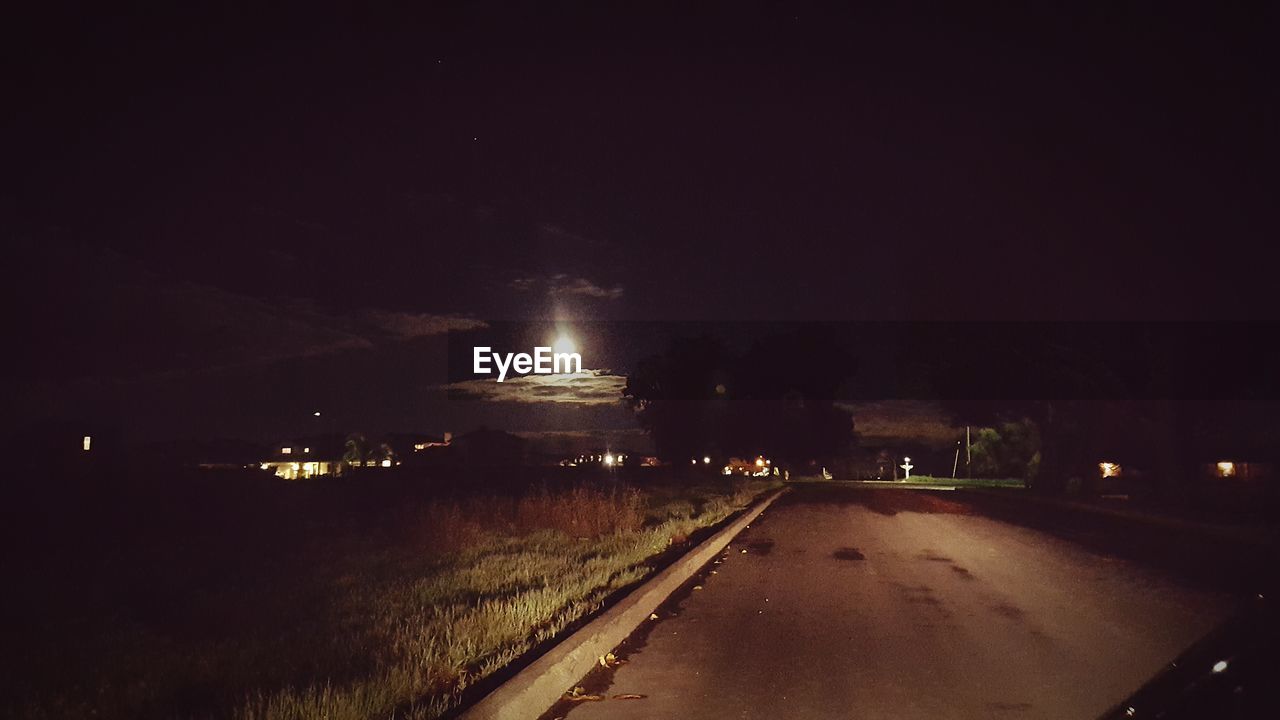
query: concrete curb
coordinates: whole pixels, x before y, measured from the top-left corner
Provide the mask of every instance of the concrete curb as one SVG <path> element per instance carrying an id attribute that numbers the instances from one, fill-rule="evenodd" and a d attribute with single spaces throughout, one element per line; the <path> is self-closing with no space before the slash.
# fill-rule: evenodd
<path id="1" fill-rule="evenodd" d="M 634 590 L 617 603 L 487 695 L 461 715 L 462 720 L 534 720 L 548 710 L 567 691 L 597 665 L 600 657 L 613 650 L 650 616 L 673 592 L 724 549 L 730 541 L 788 488 L 782 488 L 751 507 L 740 517 Z"/>

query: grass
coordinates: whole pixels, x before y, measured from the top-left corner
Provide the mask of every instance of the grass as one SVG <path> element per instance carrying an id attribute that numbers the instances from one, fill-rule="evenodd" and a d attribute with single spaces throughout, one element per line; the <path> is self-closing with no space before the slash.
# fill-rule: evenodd
<path id="1" fill-rule="evenodd" d="M 17 701 L 0 710 L 7 717 L 230 717 L 248 720 L 391 718 L 435 719 L 457 707 L 470 688 L 601 608 L 610 596 L 650 575 L 657 556 L 731 515 L 773 484 L 762 480 L 732 486 L 582 487 L 499 496 L 384 504 L 359 511 L 373 519 L 349 528 L 322 512 L 307 521 L 277 519 L 281 547 L 224 547 L 235 558 L 218 566 L 216 541 L 199 552 L 167 553 L 163 547 L 139 543 L 161 558 L 118 557 L 86 579 L 107 578 L 123 596 L 99 608 L 86 596 L 32 624 L 27 640 L 8 652 L 24 659 L 4 694 Z M 128 571 L 132 563 L 148 567 L 141 575 Z M 344 506 L 340 492 L 332 507 Z"/>
<path id="2" fill-rule="evenodd" d="M 938 485 L 960 487 L 1014 487 L 1021 488 L 1025 486 L 1024 480 L 1017 478 L 1006 478 L 1002 479 L 990 478 L 958 478 L 923 476 L 913 476 L 909 479 L 905 480 L 900 484 L 915 485 Z"/>
<path id="3" fill-rule="evenodd" d="M 893 481 L 876 481 L 880 482 L 892 482 L 901 486 L 936 486 L 959 487 L 1003 488 L 1021 488 L 1025 486 L 1023 480 L 1018 478 L 997 479 L 993 478 L 956 478 L 919 475 L 913 475 L 910 479 Z M 793 475 L 791 482 L 840 482 L 840 480 L 827 480 L 819 475 Z"/>

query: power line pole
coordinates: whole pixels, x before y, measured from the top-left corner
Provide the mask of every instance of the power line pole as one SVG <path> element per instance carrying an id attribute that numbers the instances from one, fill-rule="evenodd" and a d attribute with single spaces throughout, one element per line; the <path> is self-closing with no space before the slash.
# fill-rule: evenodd
<path id="1" fill-rule="evenodd" d="M 966 477 L 971 479 L 971 447 L 970 426 L 966 424 L 966 438 L 965 442 L 966 446 Z"/>

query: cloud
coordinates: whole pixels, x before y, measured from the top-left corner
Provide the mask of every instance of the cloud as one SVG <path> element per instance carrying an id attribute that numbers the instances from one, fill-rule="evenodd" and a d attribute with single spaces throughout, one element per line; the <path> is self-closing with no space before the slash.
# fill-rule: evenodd
<path id="1" fill-rule="evenodd" d="M 576 249 L 593 247 L 597 248 L 609 246 L 606 242 L 574 233 L 555 223 L 544 222 L 537 225 L 537 233 L 539 240 L 544 243 L 557 244 L 567 249 Z"/>
<path id="2" fill-rule="evenodd" d="M 615 285 L 611 287 L 604 287 L 596 284 L 582 277 L 571 277 L 561 274 L 552 277 L 552 284 L 549 290 L 550 295 L 573 295 L 612 300 L 620 299 L 624 293 L 623 286 Z"/>
<path id="3" fill-rule="evenodd" d="M 855 403 L 839 403 L 841 407 L 853 413 L 856 430 L 865 443 L 915 442 L 939 446 L 949 445 L 962 435 L 963 430 L 955 426 L 946 412 L 935 403 L 916 400 L 884 400 L 875 402 Z"/>
<path id="4" fill-rule="evenodd" d="M 625 293 L 623 286 L 616 284 L 609 286 L 602 285 L 580 276 L 574 276 L 564 273 L 542 276 L 524 276 L 513 279 L 507 286 L 518 292 L 527 292 L 542 289 L 551 297 L 576 296 L 607 300 L 619 300 Z"/>
<path id="5" fill-rule="evenodd" d="M 512 378 L 500 383 L 491 378 L 462 381 L 446 385 L 446 389 L 463 397 L 495 402 L 526 403 L 550 403 L 600 406 L 620 404 L 622 400 L 621 392 L 626 383 L 626 377 L 612 374 L 605 370 L 588 370 L 583 372 L 545 375 L 530 375 Z"/>
<path id="6" fill-rule="evenodd" d="M 456 315 L 441 315 L 426 313 L 416 313 L 370 310 L 361 315 L 362 320 L 380 330 L 402 339 L 438 335 L 457 330 L 471 330 L 486 327 L 486 323 L 477 319 Z"/>

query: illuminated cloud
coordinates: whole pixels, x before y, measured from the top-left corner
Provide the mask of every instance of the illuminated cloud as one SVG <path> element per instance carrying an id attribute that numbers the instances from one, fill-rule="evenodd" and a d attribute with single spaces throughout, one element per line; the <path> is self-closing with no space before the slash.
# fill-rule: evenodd
<path id="1" fill-rule="evenodd" d="M 839 404 L 853 415 L 856 430 L 864 442 L 873 444 L 879 442 L 916 442 L 938 446 L 952 444 L 964 431 L 954 426 L 949 416 L 936 403 L 914 400 L 884 400 L 874 402 Z"/>
<path id="2" fill-rule="evenodd" d="M 458 315 L 440 315 L 425 313 L 413 313 L 372 310 L 364 313 L 362 319 L 377 328 L 403 339 L 444 334 L 451 331 L 463 331 L 483 328 L 487 325 L 482 321 Z"/>
<path id="3" fill-rule="evenodd" d="M 620 299 L 624 293 L 622 286 L 603 287 L 581 277 L 572 277 L 562 274 L 558 274 L 551 277 L 552 283 L 548 293 L 555 296 L 563 295 L 580 296 L 612 300 Z"/>
<path id="4" fill-rule="evenodd" d="M 606 300 L 617 300 L 623 297 L 625 291 L 621 285 L 604 286 L 581 276 L 572 276 L 563 272 L 546 276 L 524 276 L 513 279 L 507 286 L 518 292 L 527 292 L 542 289 L 551 297 L 578 296 Z"/>
<path id="5" fill-rule="evenodd" d="M 622 399 L 621 392 L 626 383 L 626 377 L 612 374 L 604 370 L 589 370 L 578 373 L 532 375 L 510 378 L 500 384 L 491 378 L 462 381 L 444 386 L 457 396 L 493 402 L 574 404 L 599 406 L 620 404 Z"/>

